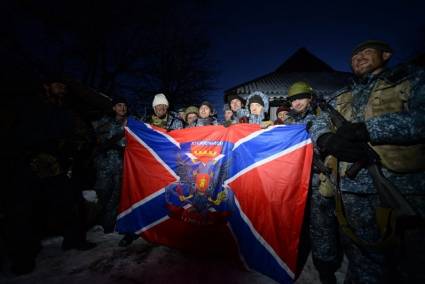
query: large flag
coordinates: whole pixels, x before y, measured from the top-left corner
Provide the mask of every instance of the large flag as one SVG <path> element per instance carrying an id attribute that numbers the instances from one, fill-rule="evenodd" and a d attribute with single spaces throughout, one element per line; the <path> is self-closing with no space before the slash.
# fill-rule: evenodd
<path id="1" fill-rule="evenodd" d="M 181 249 L 210 252 L 225 250 L 232 254 L 238 254 L 247 266 L 282 283 L 292 283 L 296 274 L 299 243 L 310 177 L 313 151 L 311 141 L 304 125 L 282 125 L 261 129 L 258 125 L 240 124 L 225 128 L 221 126 L 206 126 L 167 132 L 129 118 L 126 130 L 127 146 L 125 150 L 122 191 L 117 226 L 119 233 L 135 232 L 148 241 Z"/>

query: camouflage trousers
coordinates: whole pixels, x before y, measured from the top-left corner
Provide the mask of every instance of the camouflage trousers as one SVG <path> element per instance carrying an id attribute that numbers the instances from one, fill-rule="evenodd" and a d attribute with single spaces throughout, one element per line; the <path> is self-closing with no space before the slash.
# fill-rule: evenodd
<path id="1" fill-rule="evenodd" d="M 122 160 L 118 159 L 109 159 L 105 160 L 98 164 L 96 178 L 95 189 L 98 196 L 101 207 L 101 224 L 106 232 L 110 232 L 114 230 L 118 207 L 120 199 L 121 182 L 122 176 Z"/>
<path id="2" fill-rule="evenodd" d="M 384 250 L 372 247 L 362 247 L 356 243 L 346 235 L 342 234 L 342 242 L 344 250 L 349 262 L 345 283 L 425 283 L 425 275 L 423 267 L 423 263 L 425 263 L 425 235 L 424 230 L 413 230 L 406 233 L 405 237 L 400 246 Z M 358 237 L 368 242 L 375 242 L 380 239 L 380 235 L 376 219 L 375 211 L 380 203 L 378 194 L 357 194 L 345 192 L 342 195 L 346 217 L 351 227 Z M 423 196 L 406 196 L 406 199 L 416 208 L 423 206 L 425 200 Z"/>
<path id="3" fill-rule="evenodd" d="M 340 241 L 339 226 L 334 212 L 335 210 L 335 199 L 332 197 L 328 198 L 321 195 L 317 187 L 312 188 L 310 203 L 310 238 L 313 262 L 318 272 L 323 283 L 330 282 L 335 278 L 334 274 L 341 264 L 343 255 Z"/>

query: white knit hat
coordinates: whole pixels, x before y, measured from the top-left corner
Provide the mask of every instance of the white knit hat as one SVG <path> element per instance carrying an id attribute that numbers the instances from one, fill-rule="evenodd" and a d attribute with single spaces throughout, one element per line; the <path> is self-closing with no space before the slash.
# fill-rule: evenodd
<path id="1" fill-rule="evenodd" d="M 157 105 L 163 104 L 169 106 L 169 103 L 166 97 L 163 93 L 158 93 L 160 94 L 156 94 L 153 101 L 152 106 L 155 107 Z"/>

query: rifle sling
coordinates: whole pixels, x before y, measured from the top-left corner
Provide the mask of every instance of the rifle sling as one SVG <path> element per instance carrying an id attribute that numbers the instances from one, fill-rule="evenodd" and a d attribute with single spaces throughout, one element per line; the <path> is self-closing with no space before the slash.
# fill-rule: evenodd
<path id="1" fill-rule="evenodd" d="M 354 231 L 351 227 L 346 218 L 343 206 L 343 203 L 340 189 L 337 189 L 335 197 L 335 214 L 337 218 L 338 222 L 343 233 L 347 236 L 360 247 L 366 247 L 370 249 L 379 250 L 385 250 L 395 246 L 399 244 L 399 239 L 396 235 L 395 229 L 396 225 L 396 215 L 393 208 L 377 208 L 377 221 L 382 237 L 378 241 L 374 242 L 369 242 L 362 239 L 356 235 Z"/>

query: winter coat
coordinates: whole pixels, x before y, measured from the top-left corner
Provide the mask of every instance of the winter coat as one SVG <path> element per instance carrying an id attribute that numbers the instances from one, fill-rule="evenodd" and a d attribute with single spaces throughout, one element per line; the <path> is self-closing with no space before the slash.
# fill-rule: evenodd
<path id="1" fill-rule="evenodd" d="M 249 114 L 247 115 L 248 119 L 248 123 L 253 124 L 261 124 L 265 119 L 269 109 L 269 100 L 267 96 L 263 93 L 259 91 L 255 91 L 248 96 L 247 101 L 245 108 L 247 110 L 243 113 L 245 114 Z M 259 115 L 255 115 L 250 113 L 249 104 L 250 106 L 250 100 L 255 96 L 260 96 L 263 102 L 263 113 Z"/>
<path id="2" fill-rule="evenodd" d="M 177 113 L 171 111 L 167 113 L 166 117 L 162 119 L 158 118 L 155 114 L 152 115 L 148 121 L 148 123 L 149 123 L 158 127 L 163 128 L 167 130 L 173 130 L 180 129 L 184 128 L 183 121 L 179 118 Z"/>

